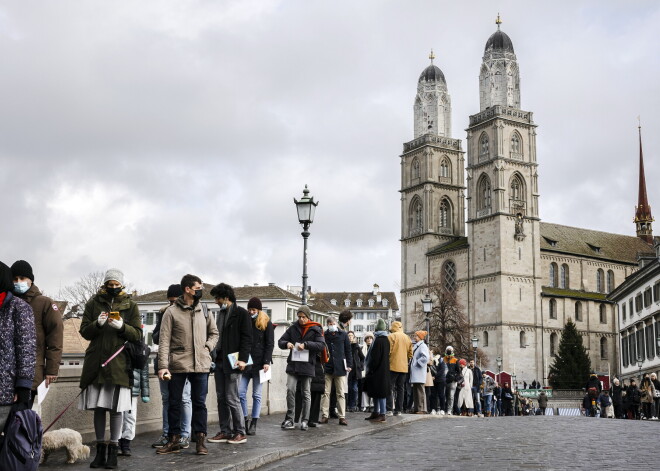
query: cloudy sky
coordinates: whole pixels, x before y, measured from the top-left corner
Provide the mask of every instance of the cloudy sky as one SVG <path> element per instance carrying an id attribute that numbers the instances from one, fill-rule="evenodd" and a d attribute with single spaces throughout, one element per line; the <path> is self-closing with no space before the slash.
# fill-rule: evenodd
<path id="1" fill-rule="evenodd" d="M 499 11 L 515 48 L 521 70 L 522 109 L 533 111 L 537 125 L 542 220 L 632 235 L 637 183 L 637 116 L 641 114 L 650 201 L 659 207 L 660 99 L 659 2 L 647 1 L 372 1 L 252 0 L 222 1 L 19 1 L 4 2 L 0 8 L 0 186 L 6 194 L 0 233 L 0 261 L 29 260 L 34 266 L 37 284 L 51 295 L 88 272 L 119 266 L 131 284 L 143 291 L 162 289 L 189 271 L 209 282 L 300 284 L 303 246 L 293 201 L 307 183 L 319 204 L 309 243 L 309 283 L 317 290 L 367 290 L 376 281 L 383 290 L 399 290 L 400 271 L 399 154 L 413 132 L 412 108 L 418 75 L 427 65 L 431 47 L 446 77 L 453 104 L 453 137 L 464 139 L 469 115 L 479 111 L 477 79 L 484 47 Z"/>

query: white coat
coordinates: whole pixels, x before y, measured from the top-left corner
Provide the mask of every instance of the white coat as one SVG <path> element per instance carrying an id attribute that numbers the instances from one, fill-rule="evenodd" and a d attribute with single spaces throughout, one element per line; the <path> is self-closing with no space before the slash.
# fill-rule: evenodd
<path id="1" fill-rule="evenodd" d="M 474 407 L 471 388 L 473 384 L 473 377 L 472 370 L 466 366 L 461 369 L 461 373 L 463 377 L 464 381 L 464 386 L 460 390 L 458 401 L 458 407 L 461 408 L 464 404 L 467 409 L 473 409 Z"/>

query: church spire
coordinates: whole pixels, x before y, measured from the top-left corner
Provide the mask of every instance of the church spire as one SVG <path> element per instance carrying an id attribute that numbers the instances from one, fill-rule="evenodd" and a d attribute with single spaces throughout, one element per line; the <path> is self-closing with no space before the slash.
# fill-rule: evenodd
<path id="1" fill-rule="evenodd" d="M 636 232 L 638 237 L 650 244 L 653 244 L 652 223 L 654 220 L 651 213 L 651 208 L 648 201 L 645 178 L 641 134 L 641 123 L 638 128 L 639 130 L 639 177 L 638 202 L 636 209 L 634 221 L 636 225 Z"/>

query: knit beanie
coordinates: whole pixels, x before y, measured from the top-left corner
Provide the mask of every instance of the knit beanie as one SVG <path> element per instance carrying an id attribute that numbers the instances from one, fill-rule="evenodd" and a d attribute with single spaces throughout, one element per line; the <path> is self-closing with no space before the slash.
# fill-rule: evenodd
<path id="1" fill-rule="evenodd" d="M 104 285 L 108 282 L 111 281 L 115 281 L 119 282 L 123 287 L 124 283 L 124 274 L 118 269 L 113 268 L 106 271 L 106 272 L 103 283 Z"/>
<path id="2" fill-rule="evenodd" d="M 248 302 L 247 309 L 256 309 L 260 311 L 262 310 L 262 304 L 259 298 L 257 297 L 252 297 Z"/>
<path id="3" fill-rule="evenodd" d="M 182 289 L 180 284 L 173 284 L 168 287 L 167 294 L 166 298 L 176 297 L 180 297 L 183 293 Z"/>
<path id="4" fill-rule="evenodd" d="M 28 262 L 23 260 L 19 260 L 14 263 L 11 268 L 12 277 L 19 277 L 17 276 L 29 278 L 34 283 L 34 278 L 33 271 L 31 266 Z"/>
<path id="5" fill-rule="evenodd" d="M 305 317 L 311 318 L 311 312 L 308 306 L 306 305 L 301 305 L 298 309 L 297 313 L 301 313 L 301 312 L 307 316 Z"/>
<path id="6" fill-rule="evenodd" d="M 377 321 L 375 329 L 375 331 L 385 331 L 387 330 L 387 326 L 385 321 L 384 320 L 379 318 Z"/>
<path id="7" fill-rule="evenodd" d="M 6 265 L 0 261 L 0 293 L 5 293 L 13 289 L 13 285 L 11 269 Z"/>
<path id="8" fill-rule="evenodd" d="M 427 332 L 423 330 L 418 330 L 420 331 L 416 331 L 415 334 L 420 340 L 424 340 L 427 335 Z"/>

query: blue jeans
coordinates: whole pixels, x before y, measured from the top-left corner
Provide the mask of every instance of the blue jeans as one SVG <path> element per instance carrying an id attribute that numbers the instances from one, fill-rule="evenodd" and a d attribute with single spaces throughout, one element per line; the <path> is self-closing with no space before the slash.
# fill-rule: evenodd
<path id="1" fill-rule="evenodd" d="M 373 399 L 374 403 L 374 413 L 383 415 L 386 414 L 386 398 L 375 398 Z"/>
<path id="2" fill-rule="evenodd" d="M 172 377 L 169 387 L 169 408 L 168 412 L 169 428 L 169 435 L 181 435 L 181 415 L 183 391 L 187 380 L 190 384 L 192 407 L 192 413 L 191 426 L 193 434 L 200 433 L 207 434 L 207 416 L 206 399 L 208 392 L 208 373 L 172 373 Z"/>
<path id="3" fill-rule="evenodd" d="M 358 379 L 348 379 L 348 394 L 349 398 L 348 403 L 348 408 L 353 409 L 357 407 L 358 393 Z"/>
<path id="4" fill-rule="evenodd" d="M 182 437 L 190 437 L 192 412 L 191 395 L 190 381 L 186 381 L 183 391 L 182 400 L 181 421 L 180 425 Z M 169 402 L 169 389 L 170 381 L 159 380 L 160 389 L 162 401 L 163 431 L 163 435 L 169 435 L 169 422 L 168 418 Z"/>
<path id="5" fill-rule="evenodd" d="M 473 387 L 471 388 L 472 392 L 473 400 L 475 408 L 475 413 L 479 414 L 481 411 L 480 397 L 479 388 L 477 387 Z"/>
<path id="6" fill-rule="evenodd" d="M 491 416 L 492 414 L 493 416 L 491 408 L 492 406 L 492 401 L 493 395 L 492 393 L 490 394 L 486 394 L 484 395 L 485 405 L 484 403 L 485 408 L 485 412 L 491 412 Z"/>
<path id="7" fill-rule="evenodd" d="M 261 409 L 261 401 L 262 383 L 259 382 L 259 377 L 255 377 L 243 374 L 239 384 L 239 396 L 244 417 L 248 417 L 248 411 L 246 395 L 250 381 L 252 380 L 252 386 L 253 388 L 252 395 L 253 400 L 252 405 L 252 418 L 259 418 Z"/>

